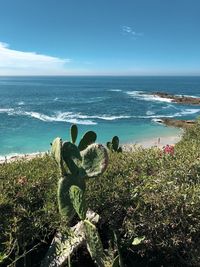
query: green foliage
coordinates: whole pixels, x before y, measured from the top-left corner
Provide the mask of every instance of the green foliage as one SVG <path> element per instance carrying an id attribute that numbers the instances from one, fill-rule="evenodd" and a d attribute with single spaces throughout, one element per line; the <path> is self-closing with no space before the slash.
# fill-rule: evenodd
<path id="1" fill-rule="evenodd" d="M 114 261 L 115 250 L 112 246 L 112 233 L 115 229 L 119 235 L 122 254 L 125 266 L 134 266 L 128 263 L 131 256 L 135 266 L 140 266 L 134 258 L 139 255 L 148 258 L 148 262 L 156 258 L 160 253 L 162 262 L 156 263 L 155 266 L 198 266 L 200 259 L 200 210 L 199 205 L 200 197 L 200 125 L 198 121 L 195 126 L 185 132 L 181 141 L 175 145 L 175 152 L 173 157 L 163 155 L 161 150 L 156 148 L 147 149 L 137 148 L 133 152 L 109 153 L 109 164 L 107 170 L 97 178 L 86 180 L 87 189 L 84 196 L 89 207 L 100 215 L 101 220 L 98 229 L 105 248 L 110 244 Z M 61 219 L 58 209 L 58 201 L 56 197 L 56 190 L 60 175 L 58 166 L 50 156 L 40 157 L 27 162 L 23 161 L 0 165 L 0 248 L 0 259 L 5 262 L 8 258 L 15 259 L 29 249 L 34 247 L 36 243 L 41 243 L 54 232 L 66 229 L 66 218 Z M 73 174 L 67 190 L 72 186 L 77 186 Z M 84 187 L 83 179 L 79 176 L 78 183 L 80 188 Z M 145 239 L 136 245 L 138 238 L 144 235 Z M 72 201 L 73 210 L 77 204 L 76 211 L 80 209 L 79 205 Z M 64 162 L 65 173 L 71 173 Z"/>
<path id="2" fill-rule="evenodd" d="M 110 163 L 106 172 L 94 182 L 90 179 L 88 182 L 87 200 L 91 208 L 97 211 L 100 215 L 107 228 L 107 232 L 114 230 L 120 231 L 121 241 L 123 246 L 128 247 L 142 254 L 149 255 L 149 251 L 160 251 L 169 257 L 173 257 L 175 250 L 179 256 L 188 262 L 198 263 L 200 259 L 200 238 L 197 237 L 200 230 L 200 211 L 199 206 L 200 184 L 200 143 L 187 140 L 180 143 L 175 146 L 175 153 L 174 157 L 167 157 L 163 156 L 160 150 L 155 148 L 149 149 L 138 148 L 132 153 L 110 153 L 109 158 Z M 145 240 L 137 248 L 131 244 L 134 239 L 139 236 L 145 236 Z"/>
<path id="3" fill-rule="evenodd" d="M 0 249 L 1 259 L 6 265 L 6 266 L 14 260 L 16 260 L 30 249 L 36 251 L 61 225 L 59 214 L 57 210 L 56 191 L 57 183 L 59 176 L 59 171 L 55 162 L 52 158 L 47 155 L 41 158 L 36 158 L 30 161 L 22 161 L 0 165 L 0 234 Z M 41 259 L 39 254 L 37 260 Z"/>

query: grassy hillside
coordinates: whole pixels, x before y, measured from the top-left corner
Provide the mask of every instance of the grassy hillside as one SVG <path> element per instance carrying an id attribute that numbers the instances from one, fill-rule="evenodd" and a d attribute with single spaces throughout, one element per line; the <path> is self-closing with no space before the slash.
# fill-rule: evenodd
<path id="1" fill-rule="evenodd" d="M 134 152 L 109 153 L 109 166 L 105 173 L 98 178 L 87 180 L 87 200 L 91 209 L 98 213 L 101 219 L 98 225 L 99 232 L 103 243 L 108 264 L 112 261 L 117 252 L 113 239 L 113 232 L 117 233 L 125 266 L 167 266 L 199 266 L 200 258 L 200 122 L 197 121 L 195 125 L 186 131 L 181 141 L 175 145 L 174 154 L 166 154 L 158 148 L 145 149 L 139 148 Z M 58 212 L 56 193 L 57 183 L 59 176 L 57 165 L 49 155 L 42 158 L 37 158 L 27 162 L 23 161 L 0 165 L 0 261 L 2 266 L 39 266 L 42 259 L 55 232 L 66 227 Z M 77 252 L 72 261 L 72 266 L 85 266 L 81 262 L 88 259 L 87 267 L 93 265 L 84 249 Z M 136 237 L 142 238 L 141 244 L 136 245 Z"/>

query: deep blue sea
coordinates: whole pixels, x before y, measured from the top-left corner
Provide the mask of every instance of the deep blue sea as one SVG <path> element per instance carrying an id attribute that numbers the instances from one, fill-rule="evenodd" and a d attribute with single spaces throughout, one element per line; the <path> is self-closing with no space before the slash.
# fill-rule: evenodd
<path id="1" fill-rule="evenodd" d="M 176 135 L 179 131 L 176 129 L 163 126 L 157 123 L 156 119 L 163 117 L 171 117 L 182 119 L 192 119 L 200 115 L 200 107 L 194 106 L 183 105 L 172 103 L 167 99 L 161 99 L 152 95 L 151 92 L 160 91 L 180 95 L 200 96 L 200 77 L 0 77 L 0 156 L 11 154 L 29 153 L 49 150 L 49 145 L 53 138 L 59 136 L 65 139 L 69 139 L 69 129 L 71 125 L 75 123 L 79 126 L 80 137 L 86 130 L 93 130 L 97 132 L 98 142 L 105 142 L 111 139 L 114 135 L 118 135 L 122 143 L 134 142 L 138 142 L 149 138 Z"/>

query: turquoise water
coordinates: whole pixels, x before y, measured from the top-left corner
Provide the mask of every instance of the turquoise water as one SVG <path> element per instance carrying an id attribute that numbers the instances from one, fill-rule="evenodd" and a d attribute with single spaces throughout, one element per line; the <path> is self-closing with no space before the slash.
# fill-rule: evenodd
<path id="1" fill-rule="evenodd" d="M 161 99 L 154 97 L 151 93 L 157 91 L 161 91 L 176 94 L 181 94 L 200 97 L 200 77 L 0 77 L 0 156 L 17 153 L 28 153 L 49 150 L 49 144 L 55 136 L 60 136 L 65 139 L 69 138 L 69 129 L 72 123 L 76 123 L 79 127 L 80 135 L 88 129 L 97 131 L 98 141 L 104 143 L 112 138 L 113 135 L 119 135 L 121 142 L 125 143 L 130 142 L 137 142 L 148 138 L 159 137 L 178 134 L 179 130 L 173 128 L 169 128 L 158 124 L 155 120 L 164 117 L 171 117 L 183 119 L 192 119 L 196 117 L 200 114 L 200 107 L 175 104 L 166 99 Z"/>

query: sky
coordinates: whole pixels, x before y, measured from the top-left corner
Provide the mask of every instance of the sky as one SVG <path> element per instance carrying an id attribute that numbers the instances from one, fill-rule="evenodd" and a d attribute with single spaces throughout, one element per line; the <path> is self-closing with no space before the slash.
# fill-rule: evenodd
<path id="1" fill-rule="evenodd" d="M 0 75 L 103 75 L 200 75 L 200 0 L 194 0 L 68 0 L 0 0 Z"/>

